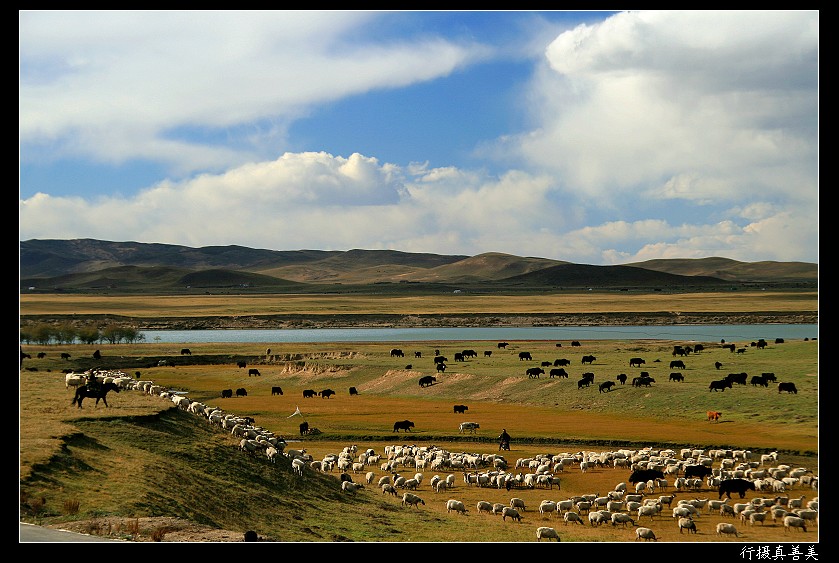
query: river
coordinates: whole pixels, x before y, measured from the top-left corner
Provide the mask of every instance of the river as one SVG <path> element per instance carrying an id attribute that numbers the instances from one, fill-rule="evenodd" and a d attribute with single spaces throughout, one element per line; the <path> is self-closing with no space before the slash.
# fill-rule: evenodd
<path id="1" fill-rule="evenodd" d="M 495 327 L 393 328 L 256 329 L 172 330 L 149 330 L 140 331 L 146 342 L 185 343 L 265 343 L 324 342 L 376 342 L 541 340 L 560 341 L 583 340 L 673 340 L 707 342 L 732 341 L 756 341 L 762 338 L 773 343 L 777 337 L 787 340 L 818 339 L 818 324 L 770 324 L 740 325 L 593 326 L 537 327 L 517 327 L 513 328 Z"/>

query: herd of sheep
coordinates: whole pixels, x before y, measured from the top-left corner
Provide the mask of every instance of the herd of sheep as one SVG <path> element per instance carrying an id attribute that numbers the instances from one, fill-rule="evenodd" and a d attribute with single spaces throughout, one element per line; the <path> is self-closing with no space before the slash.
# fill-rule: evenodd
<path id="1" fill-rule="evenodd" d="M 423 471 L 435 473 L 427 482 L 428 491 L 435 495 L 456 489 L 456 472 L 462 473 L 463 486 L 491 489 L 542 489 L 551 492 L 563 472 L 577 468 L 583 473 L 593 466 L 658 471 L 663 477 L 629 485 L 620 481 L 609 493 L 576 496 L 558 500 L 543 500 L 537 508 L 539 514 L 560 516 L 565 526 L 576 524 L 596 527 L 604 524 L 635 527 L 635 540 L 657 540 L 655 531 L 640 524 L 647 520 L 654 523 L 669 508 L 680 532 L 697 533 L 696 519 L 706 510 L 751 526 L 769 520 L 782 522 L 786 531 L 798 530 L 807 531 L 807 526 L 818 525 L 818 497 L 804 504 L 805 495 L 791 498 L 787 492 L 797 487 L 818 490 L 818 476 L 810 469 L 779 464 L 777 451 L 756 458 L 747 450 L 656 450 L 652 449 L 546 454 L 516 460 L 512 468 L 504 455 L 449 451 L 435 446 L 389 445 L 381 455 L 371 448 L 359 449 L 355 444 L 316 460 L 303 449 L 288 449 L 285 440 L 256 425 L 251 417 L 238 416 L 190 399 L 182 392 L 173 392 L 149 381 L 135 380 L 119 371 L 90 371 L 83 374 L 66 373 L 65 382 L 68 388 L 83 384 L 95 377 L 100 383 L 112 381 L 122 389 L 138 391 L 170 400 L 177 408 L 206 418 L 208 422 L 240 438 L 239 447 L 246 454 L 262 456 L 272 464 L 282 455 L 289 460 L 292 472 L 301 478 L 310 470 L 326 473 L 339 472 L 342 490 L 352 494 L 374 484 L 383 494 L 401 498 L 401 506 L 418 508 L 426 502 L 416 493 L 426 481 Z M 728 479 L 746 479 L 767 496 L 732 504 L 729 499 L 685 499 L 673 504 L 675 495 L 666 491 L 692 491 L 704 486 L 717 491 L 721 482 Z M 476 512 L 497 515 L 521 523 L 527 510 L 524 500 L 513 496 L 507 504 L 480 500 L 476 505 Z M 469 511 L 463 501 L 450 497 L 445 503 L 446 512 L 467 515 Z M 735 523 L 722 522 L 715 527 L 716 535 L 739 537 Z M 535 539 L 561 540 L 554 527 L 538 526 Z M 710 468 L 705 479 L 683 477 L 697 467 Z M 377 481 L 374 467 L 385 473 Z"/>

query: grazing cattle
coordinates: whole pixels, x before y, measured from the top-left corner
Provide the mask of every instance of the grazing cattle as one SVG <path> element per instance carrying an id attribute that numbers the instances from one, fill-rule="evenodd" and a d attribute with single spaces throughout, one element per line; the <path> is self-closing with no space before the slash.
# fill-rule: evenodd
<path id="1" fill-rule="evenodd" d="M 318 393 L 323 398 L 327 398 L 327 399 L 336 394 L 334 390 L 329 389 L 325 389 Z"/>
<path id="2" fill-rule="evenodd" d="M 304 398 L 311 398 L 316 397 L 317 393 L 316 391 L 311 389 L 307 389 L 302 392 Z"/>
<path id="3" fill-rule="evenodd" d="M 448 358 L 439 354 L 434 357 L 434 363 L 437 364 L 448 362 Z"/>
<path id="4" fill-rule="evenodd" d="M 723 380 L 715 380 L 710 383 L 709 387 L 709 391 L 715 391 L 720 390 L 724 392 L 726 388 L 732 388 L 732 381 L 725 379 Z"/>
<path id="5" fill-rule="evenodd" d="M 247 396 L 247 392 L 245 388 L 238 388 L 235 393 L 237 397 L 242 397 Z"/>
<path id="6" fill-rule="evenodd" d="M 746 350 L 746 348 L 738 348 L 736 351 L 737 354 L 745 354 Z"/>
<path id="7" fill-rule="evenodd" d="M 68 353 L 61 353 L 60 355 L 61 359 L 65 360 L 69 360 L 71 357 L 72 356 Z M 27 357 L 31 357 L 27 355 Z"/>
<path id="8" fill-rule="evenodd" d="M 532 367 L 534 368 L 529 368 L 526 370 L 526 374 L 527 374 L 529 378 L 539 378 L 540 374 L 544 374 L 545 373 L 544 369 L 543 369 L 539 367 Z"/>
<path id="9" fill-rule="evenodd" d="M 651 387 L 651 383 L 655 383 L 655 379 L 649 376 L 641 376 L 636 378 L 633 378 L 632 385 L 636 387 L 642 387 L 640 386 Z"/>
<path id="10" fill-rule="evenodd" d="M 305 422 L 300 423 L 299 427 L 299 431 L 301 436 L 306 435 L 309 431 L 309 426 L 308 422 L 303 421 Z"/>
<path id="11" fill-rule="evenodd" d="M 465 360 L 463 354 L 459 352 L 456 352 L 454 355 L 454 361 L 456 362 L 461 361 L 461 362 Z"/>
<path id="12" fill-rule="evenodd" d="M 717 361 L 716 363 L 715 361 L 715 367 L 717 370 L 721 369 L 722 366 L 723 368 L 723 364 L 721 362 Z"/>
<path id="13" fill-rule="evenodd" d="M 752 376 L 750 380 L 750 384 L 753 386 L 757 386 L 759 385 L 764 387 L 768 387 L 768 381 L 762 376 Z"/>
<path id="14" fill-rule="evenodd" d="M 622 385 L 625 384 L 627 378 L 626 374 L 619 374 L 616 378 Z"/>
<path id="15" fill-rule="evenodd" d="M 696 344 L 694 347 L 694 353 L 698 353 L 704 350 L 704 346 L 701 344 Z"/>
<path id="16" fill-rule="evenodd" d="M 250 368 L 248 374 L 250 376 L 261 376 L 261 374 L 258 369 L 254 368 Z"/>
<path id="17" fill-rule="evenodd" d="M 718 490 L 719 492 L 719 499 L 722 499 L 723 495 L 727 496 L 727 498 L 731 499 L 731 493 L 736 492 L 741 499 L 745 497 L 747 490 L 755 491 L 756 489 L 755 483 L 747 479 L 736 478 L 732 479 L 725 479 L 720 482 Z"/>
<path id="18" fill-rule="evenodd" d="M 548 361 L 543 361 L 542 363 L 541 361 L 541 366 L 544 367 L 550 367 L 552 364 L 552 362 Z"/>
<path id="19" fill-rule="evenodd" d="M 744 372 L 740 373 L 729 373 L 725 378 L 733 383 L 736 383 L 742 385 L 746 385 L 748 376 L 748 374 Z"/>
<path id="20" fill-rule="evenodd" d="M 459 432 L 462 433 L 467 430 L 471 433 L 473 433 L 480 428 L 479 423 L 473 422 L 464 422 L 459 425 Z"/>
<path id="21" fill-rule="evenodd" d="M 688 479 L 691 478 L 699 478 L 701 479 L 712 475 L 712 471 L 711 467 L 699 464 L 693 465 L 687 465 L 684 470 L 684 478 Z"/>
<path id="22" fill-rule="evenodd" d="M 190 349 L 186 348 L 182 348 L 180 352 L 181 355 L 191 355 L 191 353 Z"/>
<path id="23" fill-rule="evenodd" d="M 578 389 L 580 389 L 584 387 L 589 387 L 592 381 L 588 378 L 583 378 L 579 380 L 578 381 Z"/>
<path id="24" fill-rule="evenodd" d="M 92 355 L 93 359 L 100 360 L 102 356 L 100 350 L 97 349 Z"/>
<path id="25" fill-rule="evenodd" d="M 532 360 L 532 356 L 531 356 L 530 352 L 520 352 L 518 356 L 520 361 L 525 360 Z"/>
<path id="26" fill-rule="evenodd" d="M 549 371 L 549 376 L 552 378 L 557 377 L 561 377 L 568 378 L 569 376 L 565 369 L 563 368 L 554 368 Z"/>
<path id="27" fill-rule="evenodd" d="M 664 479 L 664 474 L 661 470 L 653 469 L 640 469 L 633 471 L 628 479 L 628 482 L 633 484 L 643 482 L 645 483 L 651 480 Z"/>
<path id="28" fill-rule="evenodd" d="M 247 367 L 247 365 L 245 361 L 238 361 L 237 363 L 237 367 L 239 368 L 243 368 Z"/>
<path id="29" fill-rule="evenodd" d="M 685 369 L 685 365 L 683 361 L 681 360 L 675 360 L 670 362 L 670 369 Z"/>
<path id="30" fill-rule="evenodd" d="M 555 360 L 553 365 L 557 367 L 563 367 L 570 366 L 571 362 L 570 360 L 563 358 Z"/>
<path id="31" fill-rule="evenodd" d="M 446 364 L 441 362 L 441 363 L 436 364 L 436 369 L 438 373 L 444 373 L 447 367 Z"/>
<path id="32" fill-rule="evenodd" d="M 453 410 L 454 413 L 459 414 L 464 414 L 468 410 L 468 406 L 464 405 L 454 405 Z"/>
<path id="33" fill-rule="evenodd" d="M 722 347 L 722 348 L 727 349 L 729 349 L 731 353 L 734 353 L 736 346 L 735 344 L 724 344 Z"/>
<path id="34" fill-rule="evenodd" d="M 404 352 L 400 349 L 392 349 L 390 352 L 390 356 L 393 357 L 404 357 Z"/>
<path id="35" fill-rule="evenodd" d="M 766 343 L 765 339 L 760 339 L 755 345 L 756 348 L 761 349 L 765 348 L 767 345 L 767 341 Z"/>
<path id="36" fill-rule="evenodd" d="M 716 411 L 707 411 L 707 420 L 709 421 L 718 422 L 719 418 L 723 417 L 722 416 L 722 412 Z"/>
<path id="37" fill-rule="evenodd" d="M 491 357 L 492 353 L 492 351 L 484 351 L 483 355 L 485 356 L 483 357 Z"/>
<path id="38" fill-rule="evenodd" d="M 283 391 L 282 391 L 281 387 L 277 386 L 273 386 L 272 389 L 272 396 L 277 395 L 283 395 Z"/>
<path id="39" fill-rule="evenodd" d="M 464 349 L 462 352 L 463 357 L 466 358 L 477 358 L 478 356 L 477 352 L 475 350 L 469 349 Z"/>
<path id="40" fill-rule="evenodd" d="M 629 362 L 629 367 L 636 367 L 640 368 L 642 366 L 641 365 L 645 364 L 645 360 L 641 358 L 631 358 Z"/>
<path id="41" fill-rule="evenodd" d="M 356 388 L 357 387 L 350 387 L 349 390 L 349 395 L 357 395 L 359 394 Z"/>
<path id="42" fill-rule="evenodd" d="M 562 347 L 562 344 L 558 342 L 558 343 L 555 344 L 555 347 Z"/>
<path id="43" fill-rule="evenodd" d="M 794 383 L 790 382 L 782 382 L 778 384 L 778 390 L 779 394 L 784 391 L 788 393 L 792 393 L 797 394 L 797 389 Z"/>
<path id="44" fill-rule="evenodd" d="M 397 432 L 400 430 L 404 430 L 407 432 L 414 428 L 414 423 L 408 420 L 399 421 L 395 422 L 393 428 L 393 432 Z"/>
<path id="45" fill-rule="evenodd" d="M 599 392 L 601 393 L 610 391 L 611 389 L 615 384 L 615 382 L 611 381 L 607 381 L 602 383 L 599 385 Z"/>
<path id="46" fill-rule="evenodd" d="M 509 344 L 506 342 L 500 342 L 497 344 L 497 348 L 500 349 L 506 349 L 506 348 Z"/>
<path id="47" fill-rule="evenodd" d="M 224 398 L 232 398 L 233 394 L 233 390 L 231 389 L 225 389 L 221 391 L 221 397 Z"/>
<path id="48" fill-rule="evenodd" d="M 582 363 L 583 365 L 588 364 L 593 364 L 594 361 L 596 361 L 596 357 L 592 355 L 586 355 L 582 357 Z"/>
<path id="49" fill-rule="evenodd" d="M 571 344 L 572 347 L 580 347 L 581 345 L 582 344 L 578 341 L 572 341 Z"/>
<path id="50" fill-rule="evenodd" d="M 415 358 L 421 358 L 422 356 L 422 352 L 420 351 L 416 351 L 414 352 Z"/>
<path id="51" fill-rule="evenodd" d="M 39 359 L 43 359 L 45 358 L 47 354 L 44 352 L 40 352 L 37 354 L 37 358 Z"/>
<path id="52" fill-rule="evenodd" d="M 780 344 L 784 343 L 784 339 L 782 338 L 776 338 L 775 340 L 775 344 Z"/>
<path id="53" fill-rule="evenodd" d="M 412 368 L 412 364 L 407 364 L 405 367 L 406 370 L 411 370 Z"/>
<path id="54" fill-rule="evenodd" d="M 684 376 L 680 373 L 676 372 L 669 374 L 669 380 L 672 381 L 684 382 Z"/>
<path id="55" fill-rule="evenodd" d="M 761 374 L 761 376 L 766 382 L 773 382 L 777 381 L 777 379 L 774 373 L 770 372 L 765 372 Z"/>
<path id="56" fill-rule="evenodd" d="M 419 386 L 421 387 L 425 387 L 433 385 L 436 381 L 436 377 L 432 376 L 424 376 L 419 379 Z"/>

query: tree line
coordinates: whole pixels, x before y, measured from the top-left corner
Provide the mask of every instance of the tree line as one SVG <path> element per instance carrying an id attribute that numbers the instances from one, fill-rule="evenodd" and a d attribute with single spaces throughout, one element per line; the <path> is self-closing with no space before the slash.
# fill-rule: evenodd
<path id="1" fill-rule="evenodd" d="M 41 345 L 58 344 L 64 345 L 77 343 L 84 344 L 92 344 L 101 343 L 114 344 L 125 343 L 130 344 L 144 341 L 145 337 L 140 330 L 134 328 L 110 324 L 103 327 L 89 326 L 80 327 L 74 326 L 70 323 L 55 324 L 47 323 L 38 323 L 20 329 L 20 343 Z"/>

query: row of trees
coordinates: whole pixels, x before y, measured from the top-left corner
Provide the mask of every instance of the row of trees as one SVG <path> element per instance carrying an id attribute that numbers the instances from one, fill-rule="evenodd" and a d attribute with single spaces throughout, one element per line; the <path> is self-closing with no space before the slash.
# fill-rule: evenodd
<path id="1" fill-rule="evenodd" d="M 78 327 L 70 323 L 56 324 L 41 323 L 20 328 L 20 342 L 28 344 L 45 345 L 53 344 L 62 345 L 78 343 L 87 344 L 105 343 L 110 344 L 128 343 L 129 344 L 144 341 L 145 337 L 138 329 L 112 324 L 101 327 L 90 326 Z"/>

